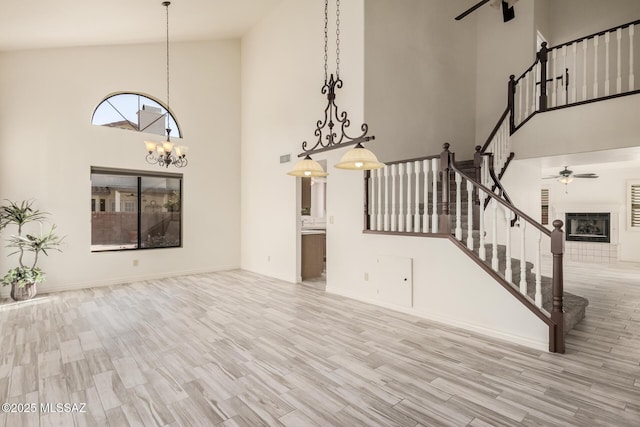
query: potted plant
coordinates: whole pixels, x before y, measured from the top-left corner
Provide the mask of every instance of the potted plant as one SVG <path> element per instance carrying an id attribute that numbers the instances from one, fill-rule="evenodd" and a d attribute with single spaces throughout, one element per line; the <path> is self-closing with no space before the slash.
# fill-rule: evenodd
<path id="1" fill-rule="evenodd" d="M 17 226 L 17 233 L 9 238 L 7 247 L 15 249 L 9 256 L 18 254 L 18 266 L 9 270 L 2 280 L 4 286 L 11 285 L 11 298 L 17 301 L 33 298 L 37 292 L 36 285 L 45 280 L 45 274 L 37 265 L 40 254 L 47 255 L 50 250 L 59 250 L 63 239 L 55 233 L 56 226 L 52 225 L 48 231 L 43 231 L 42 227 L 49 214 L 33 208 L 33 201 L 23 201 L 19 203 L 8 201 L 8 203 L 0 207 L 0 231 L 11 224 Z M 35 222 L 40 223 L 40 231 L 39 235 L 27 234 L 26 225 Z M 26 253 L 31 253 L 32 262 L 28 262 Z"/>

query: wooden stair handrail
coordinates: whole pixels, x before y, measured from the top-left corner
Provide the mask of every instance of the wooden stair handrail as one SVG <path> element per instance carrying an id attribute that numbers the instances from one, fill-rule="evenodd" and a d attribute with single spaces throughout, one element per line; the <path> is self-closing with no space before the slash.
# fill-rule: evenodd
<path id="1" fill-rule="evenodd" d="M 484 192 L 490 197 L 496 200 L 500 204 L 506 208 L 512 210 L 512 212 L 520 217 L 535 227 L 539 230 L 544 234 L 551 237 L 551 233 L 548 229 L 519 209 L 513 205 L 499 197 L 488 188 L 481 184 L 476 181 L 463 172 L 458 169 L 455 164 L 449 165 L 454 171 L 458 173 L 464 178 L 470 181 L 474 187 L 478 188 Z"/>

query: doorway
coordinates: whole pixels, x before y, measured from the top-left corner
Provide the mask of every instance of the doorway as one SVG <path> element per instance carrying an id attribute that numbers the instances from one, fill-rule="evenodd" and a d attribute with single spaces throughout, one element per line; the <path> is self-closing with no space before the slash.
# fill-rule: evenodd
<path id="1" fill-rule="evenodd" d="M 327 181 L 326 177 L 312 177 L 310 178 L 301 178 L 300 195 L 301 204 L 300 215 L 301 233 L 300 256 L 301 283 L 315 288 L 324 290 L 326 283 L 326 201 Z M 318 162 L 326 169 L 326 159 Z"/>

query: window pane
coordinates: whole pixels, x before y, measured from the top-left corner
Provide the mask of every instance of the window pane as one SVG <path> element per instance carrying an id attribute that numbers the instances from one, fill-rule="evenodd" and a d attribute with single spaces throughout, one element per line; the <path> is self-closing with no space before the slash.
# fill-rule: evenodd
<path id="1" fill-rule="evenodd" d="M 145 96 L 135 93 L 120 93 L 109 97 L 99 104 L 94 113 L 92 120 L 92 124 L 131 130 L 160 135 L 165 136 L 167 126 L 171 127 L 171 136 L 181 138 L 182 136 L 179 128 L 175 120 L 161 104 Z"/>
<path id="2" fill-rule="evenodd" d="M 164 177 L 142 177 L 141 186 L 142 193 L 141 236 L 142 247 L 149 248 L 180 246 L 181 214 L 181 202 L 180 179 Z"/>
<path id="3" fill-rule="evenodd" d="M 92 206 L 99 206 L 99 210 L 92 211 L 92 234 L 91 251 L 99 251 L 121 249 L 132 249 L 138 247 L 138 220 L 137 209 L 138 179 L 134 176 L 127 176 L 103 174 L 92 174 Z"/>

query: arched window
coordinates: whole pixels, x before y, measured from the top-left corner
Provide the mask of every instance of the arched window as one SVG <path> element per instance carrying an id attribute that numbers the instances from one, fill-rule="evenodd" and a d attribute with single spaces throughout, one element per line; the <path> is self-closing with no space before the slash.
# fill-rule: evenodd
<path id="1" fill-rule="evenodd" d="M 102 126 L 112 127 L 166 136 L 166 128 L 171 129 L 171 137 L 182 138 L 182 133 L 174 115 L 169 112 L 163 103 L 147 95 L 127 92 L 121 92 L 107 96 L 94 110 L 92 118 L 92 124 Z"/>

